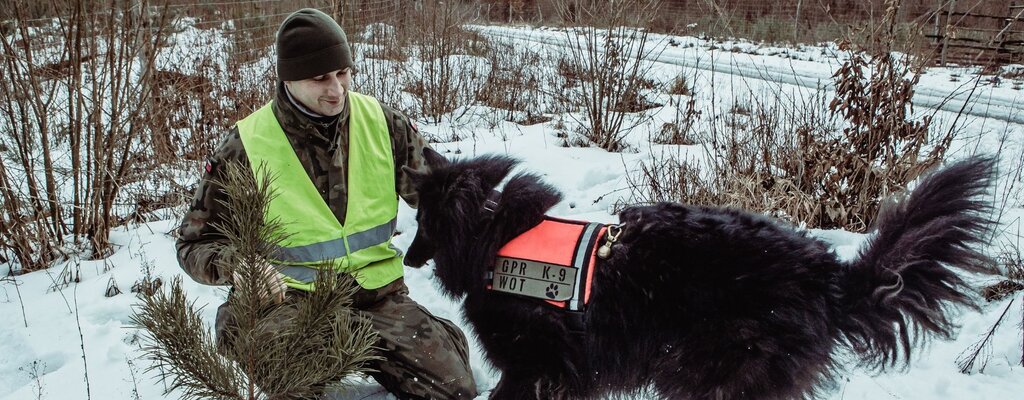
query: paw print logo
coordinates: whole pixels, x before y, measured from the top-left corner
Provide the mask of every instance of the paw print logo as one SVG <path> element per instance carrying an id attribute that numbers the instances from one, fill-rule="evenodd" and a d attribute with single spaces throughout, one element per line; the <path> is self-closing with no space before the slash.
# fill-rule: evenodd
<path id="1" fill-rule="evenodd" d="M 547 288 L 545 292 L 546 292 L 546 296 L 552 299 L 556 298 L 557 297 L 559 293 L 559 289 L 557 285 L 555 284 L 550 284 Z"/>

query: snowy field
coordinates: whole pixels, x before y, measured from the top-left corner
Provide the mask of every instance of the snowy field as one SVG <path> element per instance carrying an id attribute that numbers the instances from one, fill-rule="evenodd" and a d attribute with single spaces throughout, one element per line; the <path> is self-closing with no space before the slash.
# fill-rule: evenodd
<path id="1" fill-rule="evenodd" d="M 216 308 L 226 297 L 226 289 L 195 284 L 177 266 L 172 234 L 178 218 L 118 228 L 110 236 L 118 251 L 108 259 L 95 261 L 77 260 L 0 282 L 0 400 L 55 399 L 118 399 L 150 399 L 177 398 L 176 393 L 164 394 L 165 386 L 157 381 L 139 352 L 139 333 L 127 327 L 136 298 L 129 290 L 148 268 L 165 282 L 182 275 L 186 292 L 203 310 L 204 321 L 212 327 Z M 525 127 L 509 123 L 492 124 L 473 117 L 472 109 L 461 119 L 435 124 L 418 123 L 422 131 L 435 137 L 465 137 L 460 141 L 432 144 L 451 159 L 491 153 L 510 154 L 524 160 L 524 168 L 539 173 L 563 192 L 565 200 L 549 212 L 553 216 L 615 223 L 614 205 L 629 200 L 628 181 L 642 163 L 667 152 L 681 155 L 700 151 L 698 146 L 651 145 L 650 135 L 676 115 L 671 105 L 651 110 L 651 119 L 634 128 L 625 139 L 633 151 L 613 154 L 596 148 L 562 147 L 553 121 Z M 827 399 L 936 399 L 1024 399 L 1024 369 L 1022 365 L 1022 293 L 1016 293 L 1016 303 L 1009 305 L 1011 298 L 983 305 L 981 312 L 961 310 L 959 335 L 951 342 L 936 341 L 918 350 L 908 370 L 876 375 L 860 370 L 850 361 Z M 774 90 L 800 96 L 803 90 L 826 86 L 844 56 L 832 47 L 805 46 L 795 49 L 768 48 L 748 43 L 718 44 L 714 51 L 706 41 L 689 37 L 658 38 L 658 43 L 669 43 L 653 62 L 655 75 L 669 78 L 685 72 L 702 104 L 730 103 L 720 97 L 743 97 Z M 1024 144 L 1024 94 L 1013 82 L 992 83 L 982 80 L 973 96 L 959 141 L 951 146 L 950 160 L 976 153 L 993 153 L 1005 136 L 1000 184 L 1004 188 Z M 917 113 L 935 113 L 938 126 L 950 125 L 973 84 L 971 70 L 959 68 L 932 68 L 922 79 L 915 102 Z M 405 269 L 412 297 L 434 313 L 457 322 L 468 333 L 473 329 L 462 321 L 458 302 L 440 296 L 430 264 L 421 269 Z M 559 46 L 564 32 L 477 26 L 484 35 L 526 46 Z M 971 374 L 959 373 L 956 360 L 984 336 L 1008 306 L 1005 318 L 985 352 L 985 366 L 978 364 Z M 831 243 L 840 256 L 851 257 L 866 236 L 837 230 L 810 232 Z M 471 342 L 472 363 L 482 399 L 500 378 L 487 364 L 476 342 Z M 1018 247 L 1024 199 L 1011 198 L 1004 219 L 1003 240 L 1015 240 Z M 337 399 L 391 399 L 373 380 L 356 380 L 353 391 Z M 397 247 L 407 248 L 416 228 L 413 211 L 403 205 L 399 214 Z M 80 271 L 80 283 L 60 286 L 63 271 Z M 124 292 L 111 298 L 103 295 L 111 283 Z M 980 285 L 994 283 L 991 277 L 973 281 Z M 195 165 L 195 180 L 200 176 L 201 166 Z M 739 52 L 717 49 L 739 47 Z"/>

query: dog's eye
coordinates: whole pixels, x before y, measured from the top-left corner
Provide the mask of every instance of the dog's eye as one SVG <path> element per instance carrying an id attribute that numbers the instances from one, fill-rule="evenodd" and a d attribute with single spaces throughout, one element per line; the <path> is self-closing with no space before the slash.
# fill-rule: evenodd
<path id="1" fill-rule="evenodd" d="M 417 214 L 416 220 L 418 227 L 418 231 L 425 232 L 423 228 L 427 226 L 428 222 L 426 218 L 424 217 L 422 212 L 421 212 Z"/>

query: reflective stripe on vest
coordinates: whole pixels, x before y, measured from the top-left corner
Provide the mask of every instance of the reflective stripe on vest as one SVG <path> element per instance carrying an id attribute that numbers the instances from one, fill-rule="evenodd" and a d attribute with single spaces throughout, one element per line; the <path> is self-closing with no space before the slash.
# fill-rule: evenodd
<path id="1" fill-rule="evenodd" d="M 275 259 L 284 263 L 313 263 L 325 260 L 339 258 L 347 255 L 344 237 L 331 240 L 300 246 L 290 247 L 276 246 L 272 253 L 275 254 Z M 393 219 L 386 224 L 374 227 L 369 230 L 353 234 L 347 237 L 349 250 L 355 252 L 381 243 L 390 239 L 396 229 L 397 219 Z"/>
<path id="2" fill-rule="evenodd" d="M 254 173 L 259 181 L 265 173 L 272 175 L 271 188 L 274 196 L 268 204 L 267 221 L 277 220 L 281 225 L 283 238 L 273 253 L 271 262 L 277 265 L 288 286 L 304 290 L 312 290 L 318 266 L 330 264 L 338 271 L 352 274 L 361 287 L 372 289 L 381 287 L 403 276 L 401 253 L 390 244 L 395 231 L 398 203 L 394 177 L 395 173 L 391 139 L 383 111 L 375 99 L 349 91 L 349 166 L 359 166 L 348 169 L 346 223 L 342 226 L 309 177 L 273 113 L 271 102 L 236 124 Z"/>

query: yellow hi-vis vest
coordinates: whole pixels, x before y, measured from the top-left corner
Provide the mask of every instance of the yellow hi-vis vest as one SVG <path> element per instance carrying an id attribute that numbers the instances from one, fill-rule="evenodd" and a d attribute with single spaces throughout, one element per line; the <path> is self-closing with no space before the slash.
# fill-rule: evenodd
<path id="1" fill-rule="evenodd" d="M 383 111 L 377 101 L 371 97 L 348 91 L 349 119 L 348 199 L 344 227 L 336 218 L 303 168 L 273 112 L 271 102 L 236 124 L 251 166 L 258 180 L 269 174 L 273 176 L 271 189 L 276 196 L 269 203 L 266 218 L 268 222 L 276 219 L 282 226 L 283 239 L 270 260 L 282 275 L 287 286 L 308 291 L 312 290 L 318 266 L 333 262 L 337 271 L 352 274 L 362 288 L 375 289 L 386 285 L 403 276 L 401 252 L 390 244 L 396 228 L 398 199 L 395 187 L 395 174 L 391 140 Z"/>

